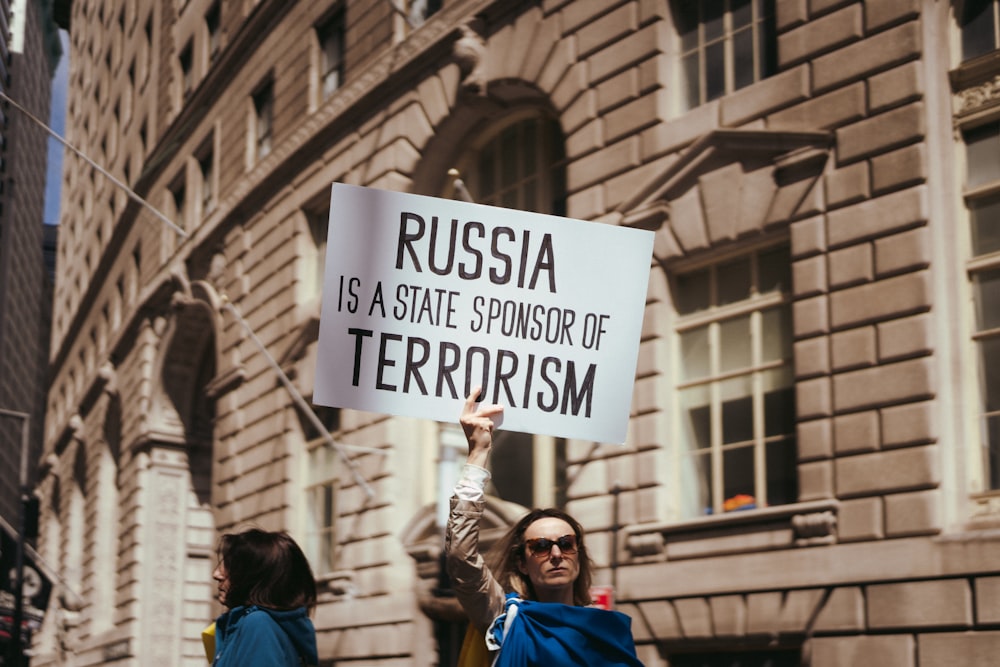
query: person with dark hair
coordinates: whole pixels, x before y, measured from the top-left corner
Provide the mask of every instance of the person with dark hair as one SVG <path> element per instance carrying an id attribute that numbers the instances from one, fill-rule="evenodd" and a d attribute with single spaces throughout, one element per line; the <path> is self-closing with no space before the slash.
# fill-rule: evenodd
<path id="1" fill-rule="evenodd" d="M 585 665 L 589 667 L 640 667 L 631 631 L 631 620 L 626 614 L 591 607 L 592 566 L 581 525 L 570 514 L 555 508 L 530 510 L 499 540 L 487 562 L 479 552 L 479 523 L 485 507 L 484 486 L 491 476 L 487 468 L 495 422 L 504 409 L 499 405 L 477 405 L 478 387 L 466 399 L 460 419 L 469 447 L 466 465 L 452 497 L 446 537 L 447 570 L 458 597 L 472 624 L 485 638 L 486 647 L 495 654 L 494 667 Z"/>
<path id="2" fill-rule="evenodd" d="M 216 620 L 213 667 L 307 667 L 319 664 L 315 629 L 309 617 L 316 604 L 316 583 L 307 559 L 295 541 L 284 532 L 271 532 L 253 528 L 242 532 L 223 535 L 217 548 L 218 562 L 212 577 L 218 582 L 218 600 L 229 609 Z"/>

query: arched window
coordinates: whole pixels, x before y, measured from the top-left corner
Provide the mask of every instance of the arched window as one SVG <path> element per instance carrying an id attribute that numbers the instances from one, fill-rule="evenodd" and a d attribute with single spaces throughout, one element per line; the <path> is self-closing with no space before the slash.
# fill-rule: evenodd
<path id="1" fill-rule="evenodd" d="M 469 142 L 469 149 L 459 157 L 458 168 L 473 202 L 554 215 L 567 215 L 567 206 L 565 141 L 558 121 L 536 110 L 509 115 L 503 123 L 492 126 Z M 526 507 L 563 506 L 566 500 L 566 469 L 565 440 L 517 432 L 505 431 L 497 438 L 491 464 L 492 479 L 487 492 L 500 498 Z M 450 184 L 445 196 L 455 197 L 454 184 Z"/>
<path id="2" fill-rule="evenodd" d="M 565 149 L 562 131 L 557 121 L 535 112 L 527 117 L 521 116 L 482 135 L 459 160 L 458 169 L 465 181 L 473 200 L 479 203 L 555 215 L 566 215 Z"/>

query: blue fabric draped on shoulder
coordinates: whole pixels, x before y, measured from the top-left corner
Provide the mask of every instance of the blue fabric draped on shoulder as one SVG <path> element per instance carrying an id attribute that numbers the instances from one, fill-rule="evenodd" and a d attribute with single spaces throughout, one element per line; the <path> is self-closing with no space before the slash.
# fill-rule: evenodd
<path id="1" fill-rule="evenodd" d="M 506 635 L 494 667 L 557 667 L 578 665 L 589 667 L 643 667 L 637 658 L 631 630 L 631 618 L 619 612 L 553 603 L 543 603 L 523 600 L 518 602 L 518 610 Z"/>

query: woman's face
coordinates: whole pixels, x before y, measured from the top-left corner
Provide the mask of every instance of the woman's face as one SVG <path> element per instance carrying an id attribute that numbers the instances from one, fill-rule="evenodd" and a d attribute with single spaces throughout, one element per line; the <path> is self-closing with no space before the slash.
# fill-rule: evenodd
<path id="1" fill-rule="evenodd" d="M 529 577 L 539 599 L 543 601 L 564 601 L 567 593 L 572 604 L 572 589 L 580 570 L 575 534 L 573 528 L 564 520 L 554 517 L 543 517 L 530 524 L 525 531 L 524 536 L 525 546 L 524 557 L 520 567 L 522 573 Z M 565 548 L 559 546 L 560 541 Z"/>
<path id="2" fill-rule="evenodd" d="M 229 580 L 228 573 L 223 562 L 220 560 L 212 574 L 213 579 L 218 582 L 217 594 L 217 598 L 222 605 L 227 605 L 226 600 L 230 584 Z"/>

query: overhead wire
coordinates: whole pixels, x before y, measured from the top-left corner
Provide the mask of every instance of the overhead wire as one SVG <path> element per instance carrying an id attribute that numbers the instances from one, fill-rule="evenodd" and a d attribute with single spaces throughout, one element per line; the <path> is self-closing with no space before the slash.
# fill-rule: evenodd
<path id="1" fill-rule="evenodd" d="M 226 295 L 222 293 L 223 308 L 234 317 L 258 348 L 277 375 L 295 403 L 303 412 L 312 425 L 321 435 L 326 445 L 333 447 L 346 465 L 355 481 L 364 492 L 369 501 L 374 497 L 374 489 L 361 472 L 356 461 L 347 455 L 346 449 L 350 449 L 368 454 L 388 455 L 387 451 L 383 449 L 351 445 L 335 439 L 299 391 L 284 372 L 279 364 L 239 311 Z M 19 104 L 5 93 L 0 90 L 0 100 L 5 101 L 46 132 L 66 148 L 90 165 L 114 184 L 126 192 L 129 198 L 153 213 L 155 217 L 184 239 L 190 238 L 189 234 L 141 196 L 78 148 L 72 145 L 46 123 Z"/>

